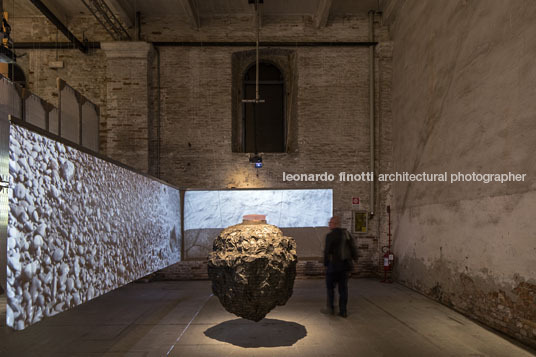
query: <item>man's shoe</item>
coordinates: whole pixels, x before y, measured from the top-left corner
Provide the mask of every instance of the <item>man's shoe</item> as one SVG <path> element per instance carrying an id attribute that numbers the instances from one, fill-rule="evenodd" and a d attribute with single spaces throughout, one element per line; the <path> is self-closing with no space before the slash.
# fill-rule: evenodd
<path id="1" fill-rule="evenodd" d="M 348 317 L 347 316 L 347 312 L 346 311 L 342 311 L 339 313 L 339 317 L 340 316 L 344 318 Z"/>

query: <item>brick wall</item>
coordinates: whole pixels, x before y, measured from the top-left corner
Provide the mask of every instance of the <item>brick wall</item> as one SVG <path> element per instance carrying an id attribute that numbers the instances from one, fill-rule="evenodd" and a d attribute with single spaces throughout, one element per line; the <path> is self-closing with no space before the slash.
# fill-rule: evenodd
<path id="1" fill-rule="evenodd" d="M 100 151 L 106 154 L 107 130 L 107 122 L 106 67 L 106 58 L 102 50 L 93 50 L 86 55 L 77 50 L 65 49 L 57 50 L 18 50 L 19 57 L 16 62 L 24 70 L 28 86 L 31 91 L 53 105 L 58 107 L 58 92 L 56 78 L 60 77 L 94 103 L 99 106 L 101 115 L 100 120 Z M 51 61 L 63 61 L 65 67 L 58 69 L 48 68 Z"/>
<path id="2" fill-rule="evenodd" d="M 12 28 L 11 36 L 14 40 L 17 57 L 17 62 L 24 70 L 30 90 L 37 95 L 55 106 L 58 104 L 58 94 L 56 82 L 56 78 L 60 77 L 94 103 L 100 107 L 100 153 L 106 153 L 107 133 L 106 115 L 107 111 L 106 78 L 106 58 L 102 50 L 90 50 L 88 54 L 84 54 L 75 49 L 61 49 L 53 50 L 41 49 L 37 46 L 33 49 L 16 49 L 17 42 L 70 42 L 49 20 L 43 17 L 19 17 L 9 4 L 4 4 L 4 9 L 10 13 L 10 24 Z M 78 39 L 93 41 L 100 41 L 111 40 L 111 38 L 101 26 L 96 23 L 94 17 L 76 17 L 65 23 Z M 49 63 L 53 61 L 63 61 L 65 67 L 57 69 L 49 68 Z"/>
<path id="3" fill-rule="evenodd" d="M 231 153 L 232 102 L 231 91 L 232 78 L 231 57 L 234 52 L 243 48 L 198 47 L 162 47 L 160 51 L 162 77 L 161 81 L 162 133 L 161 178 L 180 187 L 221 189 L 234 187 L 239 188 L 265 187 L 270 188 L 334 188 L 334 211 L 345 216 L 343 222 L 348 229 L 351 225 L 351 197 L 361 197 L 363 209 L 369 209 L 369 184 L 365 182 L 283 182 L 282 173 L 331 173 L 337 176 L 339 172 L 356 173 L 369 170 L 368 52 L 367 48 L 326 47 L 296 48 L 298 77 L 297 116 L 298 147 L 296 153 L 282 154 L 263 154 L 264 168 L 256 171 L 248 161 L 249 154 Z M 377 98 L 381 99 L 377 104 L 377 162 L 383 170 L 390 170 L 390 112 L 389 108 L 390 58 L 383 56 L 376 68 L 387 73 L 378 73 Z M 370 235 L 358 238 L 363 262 L 367 262 L 365 270 L 373 273 L 378 262 L 378 233 L 381 228 L 383 242 L 386 241 L 387 222 L 385 218 L 385 208 L 391 198 L 389 185 L 377 185 L 380 213 L 369 222 Z M 322 226 L 328 222 L 318 222 Z"/>
<path id="4" fill-rule="evenodd" d="M 152 96 L 152 65 L 154 50 L 152 46 L 145 42 L 133 42 L 105 42 L 101 46 L 106 54 L 107 68 L 106 82 L 107 88 L 107 123 L 108 129 L 106 137 L 107 143 L 107 155 L 114 159 L 122 162 L 143 172 L 148 172 L 149 143 L 151 139 L 149 135 L 149 128 L 155 112 L 150 104 L 153 100 Z"/>
<path id="5" fill-rule="evenodd" d="M 156 272 L 147 277 L 148 279 L 159 280 L 208 280 L 208 275 L 207 260 L 187 260 L 175 264 L 171 266 Z M 300 261 L 299 259 L 296 267 L 297 279 L 321 279 L 325 277 L 325 269 L 321 259 L 305 259 Z M 352 277 L 366 277 L 370 276 L 370 272 L 364 271 L 358 266 L 354 266 L 354 270 L 351 274 Z"/>
<path id="6" fill-rule="evenodd" d="M 95 50 L 88 57 L 75 50 L 58 50 L 58 59 L 65 59 L 65 69 L 53 70 L 47 67 L 48 62 L 56 59 L 56 51 L 28 50 L 26 59 L 20 62 L 30 77 L 30 88 L 39 95 L 54 102 L 54 79 L 58 75 L 101 107 L 101 151 L 119 160 L 154 173 L 159 165 L 162 179 L 179 187 L 190 188 L 334 188 L 334 212 L 343 216 L 344 227 L 351 228 L 351 197 L 361 197 L 361 209 L 370 209 L 369 184 L 364 182 L 333 182 L 283 182 L 282 173 L 359 173 L 369 170 L 369 90 L 368 47 L 286 47 L 296 53 L 297 87 L 294 123 L 296 130 L 296 152 L 288 154 L 264 154 L 264 168 L 257 171 L 249 163 L 247 154 L 231 152 L 232 121 L 232 56 L 234 52 L 252 49 L 243 47 L 158 47 L 159 55 L 148 56 L 147 62 L 139 65 L 120 63 L 107 57 L 104 50 Z M 318 30 L 306 19 L 266 20 L 261 31 L 262 41 L 368 41 L 368 21 L 366 15 L 330 19 L 330 26 Z M 245 18 L 226 17 L 204 21 L 200 31 L 193 31 L 182 24 L 167 24 L 163 21 L 144 21 L 142 38 L 153 41 L 246 41 L 254 39 L 251 23 Z M 376 72 L 376 166 L 384 170 L 391 169 L 390 104 L 390 51 L 387 28 L 381 25 L 378 17 L 375 27 L 376 38 L 383 44 L 377 48 Z M 390 185 L 376 184 L 377 215 L 369 223 L 369 234 L 357 237 L 360 250 L 360 270 L 372 275 L 378 268 L 379 250 L 386 240 L 385 208 L 390 202 Z M 55 41 L 55 33 L 45 24 L 43 33 L 37 33 L 38 21 L 20 19 L 18 30 L 18 41 Z M 160 111 L 161 133 L 159 163 L 155 164 L 158 80 L 156 62 L 160 58 Z M 73 24 L 72 30 L 79 36 L 84 28 L 90 41 L 109 40 L 97 27 L 91 29 L 85 19 L 79 29 Z M 144 91 L 145 104 L 135 100 L 139 90 Z M 140 86 L 139 82 L 148 87 L 146 92 Z"/>

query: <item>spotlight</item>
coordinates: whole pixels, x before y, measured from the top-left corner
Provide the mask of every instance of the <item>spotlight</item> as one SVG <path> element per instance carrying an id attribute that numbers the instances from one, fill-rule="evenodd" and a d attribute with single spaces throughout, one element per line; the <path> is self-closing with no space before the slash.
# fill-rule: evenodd
<path id="1" fill-rule="evenodd" d="M 255 168 L 263 168 L 262 157 L 258 155 L 253 155 L 255 156 L 250 156 L 249 161 L 250 163 L 254 163 L 255 164 Z"/>

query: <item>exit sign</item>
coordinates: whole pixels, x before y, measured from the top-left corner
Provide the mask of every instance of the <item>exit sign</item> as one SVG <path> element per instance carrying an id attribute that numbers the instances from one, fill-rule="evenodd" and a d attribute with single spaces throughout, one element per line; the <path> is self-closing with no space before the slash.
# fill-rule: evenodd
<path id="1" fill-rule="evenodd" d="M 360 198 L 358 197 L 353 197 L 352 200 L 352 204 L 355 205 L 359 205 L 360 203 Z"/>

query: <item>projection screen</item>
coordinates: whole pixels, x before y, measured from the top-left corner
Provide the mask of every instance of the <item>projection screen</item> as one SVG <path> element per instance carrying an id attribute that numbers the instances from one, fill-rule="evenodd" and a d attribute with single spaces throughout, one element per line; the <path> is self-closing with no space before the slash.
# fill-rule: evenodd
<path id="1" fill-rule="evenodd" d="M 212 249 L 212 242 L 223 228 L 242 222 L 242 216 L 248 214 L 261 214 L 266 215 L 267 223 L 275 225 L 282 229 L 283 233 L 288 236 L 292 236 L 297 242 L 298 257 L 320 257 L 328 222 L 333 213 L 333 194 L 332 189 L 303 189 L 287 190 L 271 189 L 249 190 L 242 190 L 186 191 L 184 201 L 184 254 L 186 259 L 204 259 Z"/>
<path id="2" fill-rule="evenodd" d="M 181 242 L 180 193 L 177 189 L 33 132 L 23 127 L 12 124 L 10 128 L 9 155 L 9 207 L 7 247 L 7 326 L 20 330 L 42 319 L 73 307 L 134 280 L 179 261 Z"/>

